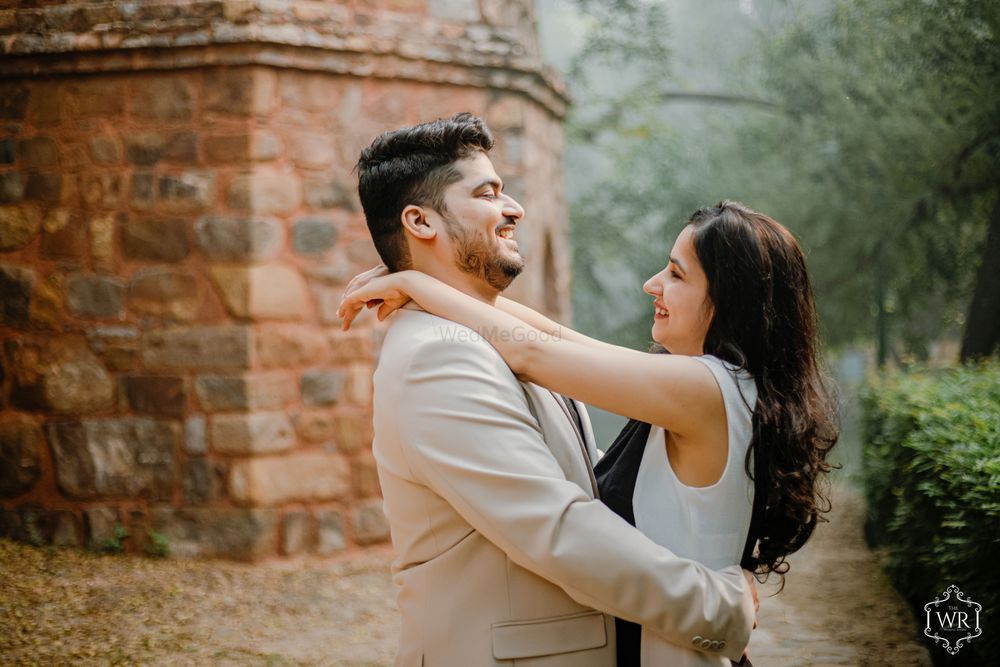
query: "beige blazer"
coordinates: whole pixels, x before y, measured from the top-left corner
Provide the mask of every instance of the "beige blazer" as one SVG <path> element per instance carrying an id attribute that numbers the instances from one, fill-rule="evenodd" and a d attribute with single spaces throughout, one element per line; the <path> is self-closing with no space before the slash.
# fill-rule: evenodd
<path id="1" fill-rule="evenodd" d="M 402 624 L 396 666 L 467 667 L 506 665 L 541 667 L 613 667 L 616 661 L 613 615 L 632 620 L 676 643 L 738 659 L 749 638 L 754 612 L 749 590 L 738 566 L 715 573 L 696 562 L 681 559 L 648 539 L 597 500 L 591 461 L 597 453 L 585 410 L 577 403 L 586 431 L 581 434 L 562 403 L 549 390 L 518 381 L 494 348 L 467 328 L 419 310 L 402 309 L 386 333 L 374 379 L 374 451 L 396 558 L 392 566 Z"/>

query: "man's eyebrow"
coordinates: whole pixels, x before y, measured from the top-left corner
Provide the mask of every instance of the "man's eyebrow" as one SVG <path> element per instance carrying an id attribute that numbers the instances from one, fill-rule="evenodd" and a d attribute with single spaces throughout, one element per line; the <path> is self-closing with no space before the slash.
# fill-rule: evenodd
<path id="1" fill-rule="evenodd" d="M 503 183 L 497 178 L 487 178 L 476 184 L 473 189 L 474 191 L 479 189 L 485 185 L 490 185 L 498 191 L 502 191 L 503 187 Z"/>
<path id="2" fill-rule="evenodd" d="M 670 262 L 676 265 L 680 268 L 682 272 L 686 273 L 686 269 L 683 263 L 681 262 L 676 258 L 670 255 L 669 260 Z"/>

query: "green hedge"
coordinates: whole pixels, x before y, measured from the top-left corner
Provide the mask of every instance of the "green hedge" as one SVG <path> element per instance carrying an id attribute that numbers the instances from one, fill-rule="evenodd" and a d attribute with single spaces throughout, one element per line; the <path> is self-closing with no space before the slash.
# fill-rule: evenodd
<path id="1" fill-rule="evenodd" d="M 895 585 L 912 605 L 921 628 L 926 617 L 923 607 L 953 583 L 968 597 L 983 605 L 979 620 L 984 634 L 964 646 L 956 656 L 949 656 L 939 644 L 929 649 L 937 664 L 999 664 L 1000 654 L 1000 364 L 992 363 L 973 367 L 891 374 L 871 383 L 862 394 L 865 481 L 869 510 L 867 533 L 870 541 L 889 550 L 888 568 Z"/>

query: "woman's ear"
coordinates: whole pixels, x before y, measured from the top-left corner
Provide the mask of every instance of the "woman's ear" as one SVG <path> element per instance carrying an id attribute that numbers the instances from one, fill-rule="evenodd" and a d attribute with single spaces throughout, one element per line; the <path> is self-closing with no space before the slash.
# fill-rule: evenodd
<path id="1" fill-rule="evenodd" d="M 405 207 L 401 214 L 401 220 L 404 227 L 410 234 L 419 239 L 426 240 L 433 239 L 436 235 L 436 231 L 430 223 L 426 210 L 419 206 L 411 204 Z"/>

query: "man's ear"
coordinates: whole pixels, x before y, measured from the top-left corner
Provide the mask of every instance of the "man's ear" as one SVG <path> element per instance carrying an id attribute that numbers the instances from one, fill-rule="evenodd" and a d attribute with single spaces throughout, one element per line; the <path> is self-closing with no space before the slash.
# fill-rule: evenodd
<path id="1" fill-rule="evenodd" d="M 426 210 L 420 206 L 414 205 L 408 205 L 403 210 L 401 214 L 401 220 L 404 227 L 410 234 L 419 239 L 426 240 L 433 239 L 436 235 L 436 231 L 430 223 Z"/>

